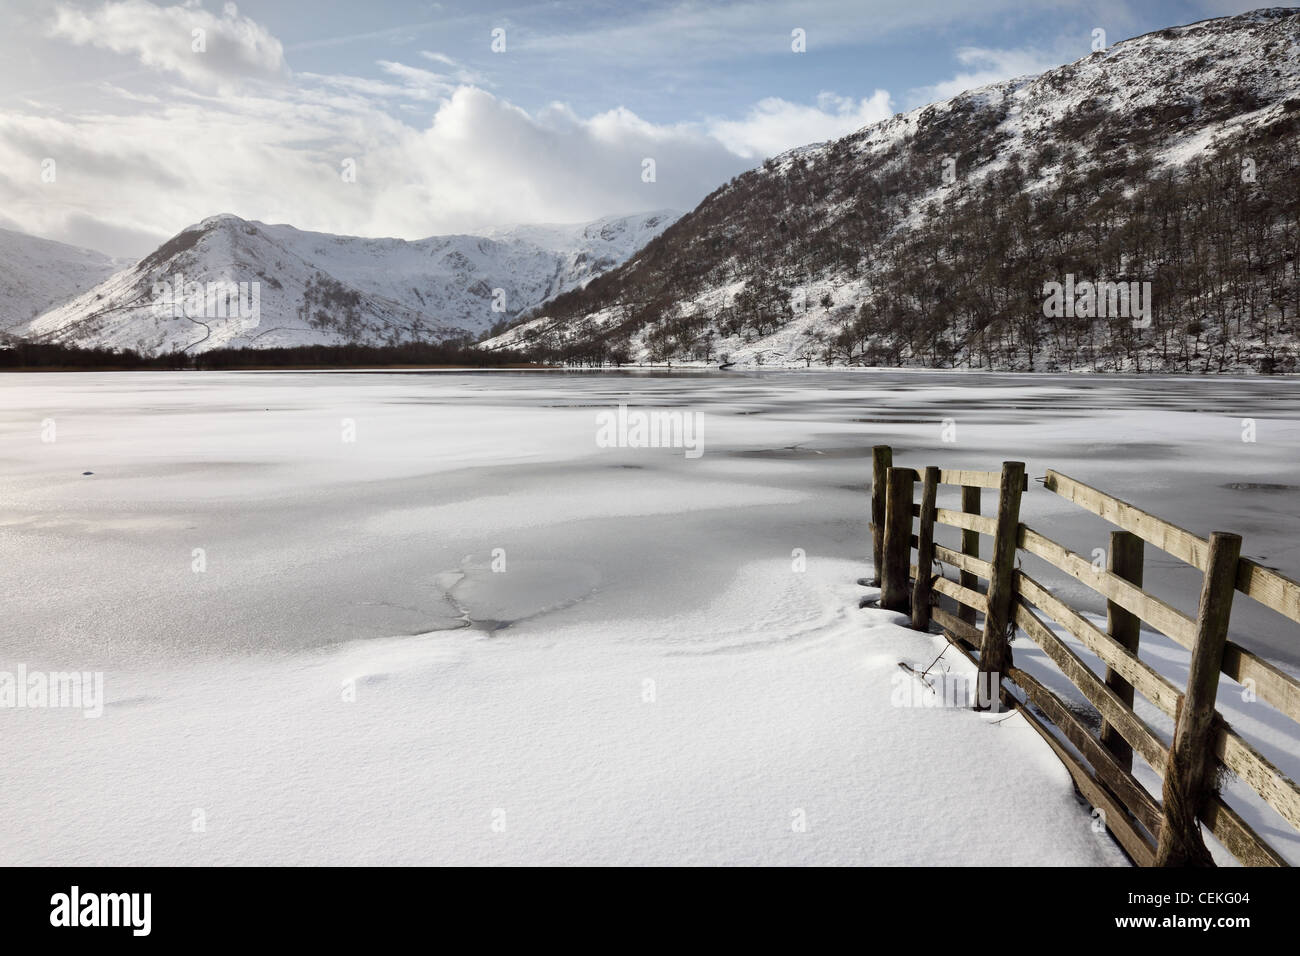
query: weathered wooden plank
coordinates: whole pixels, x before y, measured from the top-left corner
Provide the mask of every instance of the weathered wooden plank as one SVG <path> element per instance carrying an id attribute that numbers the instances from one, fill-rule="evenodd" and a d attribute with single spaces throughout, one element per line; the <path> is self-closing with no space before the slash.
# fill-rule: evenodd
<path id="1" fill-rule="evenodd" d="M 1300 582 L 1269 568 L 1264 567 L 1249 559 L 1240 559 L 1235 588 L 1251 598 L 1296 622 L 1300 622 Z"/>
<path id="2" fill-rule="evenodd" d="M 1203 821 L 1228 850 L 1246 865 L 1287 865 L 1285 860 L 1261 838 L 1229 807 L 1217 796 L 1211 796 L 1202 815 Z M 1239 770 L 1235 771 L 1248 781 L 1255 780 L 1275 798 L 1291 804 L 1291 813 L 1295 812 L 1295 785 L 1277 772 L 1265 758 L 1248 750 L 1248 746 L 1225 725 L 1216 742 L 1216 752 L 1221 760 L 1226 753 Z M 1143 756 L 1163 776 L 1164 764 L 1160 756 L 1162 749 Z M 1020 686 L 1025 687 L 1023 672 L 1013 668 L 1010 678 Z M 1023 619 L 1019 622 L 1030 636 L 1034 636 Z M 936 620 L 946 625 L 936 613 Z M 1158 835 L 1158 826 L 1151 832 Z"/>
<path id="3" fill-rule="evenodd" d="M 1201 818 L 1210 831 L 1243 865 L 1252 867 L 1267 866 L 1289 867 L 1287 861 L 1261 838 L 1236 812 L 1226 805 L 1221 798 L 1216 795 L 1211 797 Z"/>
<path id="4" fill-rule="evenodd" d="M 991 574 L 991 567 L 989 563 L 935 543 L 934 548 L 934 556 L 940 560 L 966 573 L 973 580 L 968 584 L 963 580 L 963 586 L 974 588 L 976 584 L 976 579 L 981 578 L 988 580 Z"/>
<path id="5" fill-rule="evenodd" d="M 1034 579 L 1023 572 L 1017 572 L 1017 590 L 1023 599 L 1038 608 L 1079 640 L 1106 665 L 1121 675 L 1155 705 L 1170 717 L 1175 716 L 1182 691 L 1147 663 L 1099 629 L 1074 609 L 1053 595 Z"/>
<path id="6" fill-rule="evenodd" d="M 1014 578 L 1019 522 L 1019 510 L 1024 487 L 1025 468 L 1023 462 L 1003 461 L 990 562 L 991 573 L 987 592 L 982 644 L 980 650 L 980 674 L 997 676 L 1005 673 L 1012 663 L 1012 655 L 1007 633 L 1011 623 L 1014 597 Z M 969 520 L 972 516 L 962 514 Z"/>
<path id="7" fill-rule="evenodd" d="M 1090 561 L 1023 525 L 1017 526 L 1017 544 L 1097 591 L 1108 600 L 1108 635 L 1023 573 L 1016 572 L 1013 583 L 1023 592 L 1011 615 L 1098 709 L 1119 755 L 1103 745 L 1066 706 L 1031 676 L 1007 663 L 1000 676 L 1011 677 L 1096 769 L 1092 773 L 1026 710 L 1023 714 L 1058 754 L 1086 796 L 1129 832 L 1111 831 L 1142 866 L 1162 858 L 1122 810 L 1129 805 L 1138 823 L 1155 835 L 1168 813 L 1130 776 L 1121 750 L 1131 746 L 1164 777 L 1170 754 L 1130 708 L 1134 688 L 1183 725 L 1180 690 L 1140 659 L 1128 645 L 1136 620 L 1142 620 L 1194 652 L 1207 619 L 1203 609 L 1196 621 L 1147 593 L 1113 536 L 1108 570 L 1099 572 Z M 979 515 L 980 488 L 1006 487 L 1004 473 L 936 469 L 936 483 L 962 486 L 962 512 L 933 508 L 934 520 L 962 530 L 961 552 L 932 543 L 933 556 L 961 571 L 961 583 L 922 573 L 904 557 L 918 590 L 927 583 L 931 591 L 924 603 L 950 643 L 978 666 L 969 646 L 977 646 L 988 636 L 972 626 L 977 608 L 987 614 L 989 599 L 977 591 L 978 578 L 992 579 L 995 564 L 979 559 L 979 534 L 997 537 L 998 521 Z M 1047 472 L 1047 488 L 1201 570 L 1217 563 L 1220 580 L 1227 578 L 1237 590 L 1294 620 L 1300 621 L 1300 583 L 1245 558 L 1234 561 L 1235 574 L 1211 558 L 1211 542 L 1125 502 L 1054 471 Z M 1206 750 L 1249 784 L 1293 826 L 1300 830 L 1300 788 L 1221 720 L 1210 703 L 1214 729 Z M 1240 683 L 1253 682 L 1258 697 L 1300 721 L 1300 681 L 1225 638 L 1219 670 Z M 1247 865 L 1286 865 L 1286 861 L 1206 786 L 1199 817 L 1231 853 Z M 888 496 L 892 452 L 886 445 L 873 449 L 872 537 L 878 571 L 882 566 L 889 521 Z M 1034 614 L 1029 604 L 1040 607 L 1107 664 L 1104 683 Z M 913 504 L 909 485 L 905 505 L 907 546 L 922 550 L 925 534 L 911 535 L 911 518 L 926 515 L 925 490 L 920 504 Z M 924 479 L 916 469 L 894 468 L 899 483 Z M 957 601 L 958 616 L 936 605 L 941 594 Z M 876 475 L 877 448 L 887 452 L 883 476 Z M 1019 488 L 1028 487 L 1022 472 Z M 917 562 L 929 569 L 920 552 Z"/>
<path id="8" fill-rule="evenodd" d="M 1089 561 L 1022 524 L 1020 546 L 1080 581 L 1190 650 L 1193 646 L 1196 624 L 1191 618 L 1109 571 L 1096 569 Z M 1227 642 L 1222 660 L 1222 672 L 1242 684 L 1253 679 L 1257 697 L 1296 720 L 1300 720 L 1300 681 L 1232 642 Z"/>
<path id="9" fill-rule="evenodd" d="M 1157 517 L 1131 504 L 1053 470 L 1047 470 L 1044 482 L 1044 487 L 1122 528 L 1176 557 L 1204 571 L 1209 542 L 1172 523 Z"/>
<path id="10" fill-rule="evenodd" d="M 1213 755 L 1217 692 L 1230 615 L 1241 542 L 1240 535 L 1216 532 L 1211 535 L 1205 575 L 1199 601 L 1195 641 L 1192 650 L 1186 691 L 1180 706 L 1167 762 L 1162 794 L 1162 820 L 1156 858 L 1158 866 L 1213 866 L 1213 860 L 1202 840 L 1199 819 L 1214 789 Z"/>
<path id="11" fill-rule="evenodd" d="M 943 469 L 940 473 L 940 483 L 947 485 L 986 488 L 999 488 L 1000 473 L 991 471 L 980 471 L 956 469 Z"/>
<path id="12" fill-rule="evenodd" d="M 915 577 L 912 595 L 912 628 L 919 630 L 928 630 L 931 610 L 931 581 L 934 576 L 932 569 L 935 554 L 934 533 L 934 515 L 939 473 L 939 468 L 932 466 L 926 468 L 924 473 L 917 540 L 917 564 L 920 571 Z"/>
<path id="13" fill-rule="evenodd" d="M 1129 503 L 1055 471 L 1048 469 L 1045 480 L 1046 488 L 1136 535 L 1200 570 L 1205 571 L 1209 547 L 1207 540 L 1173 523 L 1157 517 Z M 1235 580 L 1236 589 L 1294 621 L 1300 622 L 1300 582 L 1243 557 L 1239 563 Z"/>
<path id="14" fill-rule="evenodd" d="M 914 484 L 911 469 L 892 467 L 888 470 L 886 481 L 886 513 L 883 545 L 880 606 L 884 609 L 907 613 L 910 590 L 908 586 L 908 572 L 910 563 L 911 511 Z"/>
<path id="15" fill-rule="evenodd" d="M 1143 585 L 1143 540 L 1133 533 L 1120 530 L 1111 533 L 1107 559 L 1108 570 L 1139 588 Z M 1139 645 L 1141 622 L 1137 617 L 1113 602 L 1107 601 L 1107 634 L 1117 643 L 1136 656 Z M 1111 752 L 1125 769 L 1132 769 L 1132 751 L 1126 741 L 1108 723 L 1103 722 L 1099 737 L 1102 745 Z M 1134 702 L 1134 685 L 1121 673 L 1108 664 L 1104 681 L 1131 709 Z"/>
<path id="16" fill-rule="evenodd" d="M 949 579 L 939 577 L 934 580 L 932 584 L 933 590 L 952 598 L 960 604 L 973 608 L 982 613 L 987 613 L 987 597 L 979 592 L 964 587 Z"/>
<path id="17" fill-rule="evenodd" d="M 1132 775 L 1129 768 L 1124 766 L 1053 693 L 1030 674 L 1013 667 L 1007 676 L 1025 691 L 1026 695 L 1064 735 L 1091 765 L 1098 781 L 1109 789 L 1120 802 L 1153 837 L 1157 835 L 1160 822 L 1160 808 L 1156 800 Z"/>
<path id="18" fill-rule="evenodd" d="M 936 521 L 949 526 L 993 536 L 996 530 L 996 522 L 993 518 L 980 516 L 938 507 L 936 511 Z"/>
<path id="19" fill-rule="evenodd" d="M 1184 646 L 1190 649 L 1194 640 L 1196 627 L 1195 622 L 1188 616 L 1109 571 L 1096 569 L 1088 560 L 1022 524 L 1020 528 L 1020 546 L 1085 584 Z"/>
<path id="20" fill-rule="evenodd" d="M 1225 646 L 1223 661 L 1223 673 L 1240 683 L 1253 681 L 1256 696 L 1296 721 L 1300 721 L 1300 681 L 1249 651 L 1230 641 Z"/>
<path id="21" fill-rule="evenodd" d="M 960 639 L 973 648 L 978 648 L 982 638 L 981 632 L 977 628 L 945 610 L 941 607 L 935 605 L 932 609 L 932 619 L 953 636 Z"/>
<path id="22" fill-rule="evenodd" d="M 981 488 L 964 486 L 961 490 L 961 509 L 964 514 L 979 515 L 981 510 Z M 961 553 L 971 560 L 979 560 L 980 546 L 980 534 L 976 530 L 962 529 L 961 534 Z M 973 590 L 978 587 L 977 571 L 963 569 L 959 577 L 959 584 Z M 961 606 L 958 612 L 962 619 L 973 626 L 976 622 L 976 613 L 974 609 Z M 983 576 L 987 579 L 991 573 L 991 566 L 981 561 L 988 570 Z"/>
<path id="23" fill-rule="evenodd" d="M 886 491 L 888 470 L 892 465 L 892 447 L 885 445 L 877 445 L 872 448 L 872 472 L 871 517 L 870 529 L 872 540 L 873 570 L 873 583 L 880 585 L 883 562 L 883 549 L 884 527 L 886 515 Z"/>
<path id="24" fill-rule="evenodd" d="M 1167 750 L 1154 733 L 1135 713 L 1128 709 L 1087 665 L 1044 624 L 1021 599 L 1016 608 L 1016 623 L 1034 640 L 1065 675 L 1130 744 L 1153 768 L 1162 769 L 1167 759 Z"/>
<path id="25" fill-rule="evenodd" d="M 1249 785 L 1275 810 L 1295 828 L 1300 831 L 1300 788 L 1268 760 L 1218 717 L 1215 723 L 1212 751 L 1222 763 Z"/>
<path id="26" fill-rule="evenodd" d="M 1092 806 L 1105 811 L 1107 826 L 1120 844 L 1138 866 L 1148 867 L 1154 864 L 1154 851 L 1144 837 L 1133 827 L 1117 800 L 1107 792 L 1091 775 L 1081 762 L 1063 746 L 1047 728 L 1024 707 L 1019 707 L 1019 711 L 1029 725 L 1037 731 L 1057 755 L 1073 778 L 1079 790 Z"/>
<path id="27" fill-rule="evenodd" d="M 950 645 L 959 651 L 968 662 L 977 666 L 977 660 L 972 649 L 964 644 L 952 633 L 945 631 L 943 635 Z M 937 607 L 934 611 L 940 611 Z M 937 614 L 935 620 L 939 620 Z"/>
<path id="28" fill-rule="evenodd" d="M 1210 831 L 1239 861 L 1248 866 L 1288 866 L 1287 861 L 1261 838 L 1244 820 L 1217 795 L 1213 795 L 1208 801 L 1201 819 Z M 1014 667 L 1009 678 L 1026 690 L 1026 695 L 1037 704 L 1038 700 L 1033 698 L 1025 680 L 1026 675 Z M 1154 829 L 1139 818 L 1154 835 L 1158 835 L 1158 820 Z M 1120 839 L 1121 843 L 1136 860 L 1133 850 Z M 1069 769 L 1071 765 L 1058 749 L 1058 754 Z M 1150 866 L 1154 861 L 1154 854 L 1151 859 L 1139 864 Z M 1049 717 L 1065 732 L 1055 717 L 1048 713 Z M 1110 810 L 1106 821 L 1110 822 Z"/>
<path id="29" fill-rule="evenodd" d="M 996 489 L 1000 488 L 1001 473 L 990 471 L 976 471 L 956 469 L 942 469 L 940 473 L 939 483 L 943 484 L 973 488 L 983 488 Z M 1022 491 L 1027 489 L 1027 476 L 1022 481 Z"/>

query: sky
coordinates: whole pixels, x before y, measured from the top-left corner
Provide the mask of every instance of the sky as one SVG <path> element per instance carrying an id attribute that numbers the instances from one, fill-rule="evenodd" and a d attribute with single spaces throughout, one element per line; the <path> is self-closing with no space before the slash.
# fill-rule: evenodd
<path id="1" fill-rule="evenodd" d="M 1096 29 L 1108 44 L 1168 26 L 1265 6 L 1224 0 L 747 0 L 712 3 L 587 0 L 541 2 L 350 0 L 215 2 L 211 0 L 0 0 L 0 226 L 121 256 L 138 258 L 187 226 L 219 212 L 326 232 L 411 239 L 525 223 L 563 223 L 659 209 L 688 210 L 718 185 L 786 149 L 843 135 L 886 117 L 987 83 L 1044 70 L 1090 54 Z"/>

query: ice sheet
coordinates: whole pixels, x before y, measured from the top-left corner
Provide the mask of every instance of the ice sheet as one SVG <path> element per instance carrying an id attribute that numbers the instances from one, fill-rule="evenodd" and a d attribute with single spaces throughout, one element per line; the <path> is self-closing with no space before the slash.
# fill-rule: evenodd
<path id="1" fill-rule="evenodd" d="M 0 668 L 104 670 L 107 706 L 98 720 L 67 710 L 1 710 L 0 758 L 8 768 L 0 856 L 4 862 L 389 862 L 1122 863 L 1112 843 L 1097 835 L 1058 761 L 1018 716 L 999 724 L 966 711 L 892 706 L 898 660 L 926 664 L 944 645 L 857 607 L 869 549 L 866 527 L 870 445 L 890 442 L 900 463 L 993 469 L 1003 459 L 1025 460 L 1032 476 L 1054 467 L 1194 529 L 1242 531 L 1247 554 L 1298 572 L 1300 393 L 1294 381 L 809 372 L 734 375 L 177 373 L 0 376 L 0 591 L 7 628 L 0 638 Z M 623 403 L 702 414 L 705 455 L 692 461 L 678 448 L 598 448 L 595 413 Z M 1025 518 L 1082 553 L 1106 544 L 1105 527 L 1033 484 Z M 1235 638 L 1294 670 L 1297 632 L 1246 612 L 1234 615 Z M 1195 602 L 1195 578 L 1152 559 L 1147 583 L 1176 603 Z M 1300 750 L 1293 736 L 1246 708 L 1280 763 Z M 1007 807 L 1004 821 L 976 826 L 973 803 Z M 1241 442 L 1243 417 L 1256 420 L 1256 442 Z"/>

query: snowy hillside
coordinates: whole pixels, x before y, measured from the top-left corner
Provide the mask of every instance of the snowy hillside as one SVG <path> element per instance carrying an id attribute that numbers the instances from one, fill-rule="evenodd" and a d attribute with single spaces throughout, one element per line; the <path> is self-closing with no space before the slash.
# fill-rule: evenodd
<path id="1" fill-rule="evenodd" d="M 883 121 L 840 140 L 794 149 L 723 186 L 625 265 L 482 345 L 527 349 L 540 357 L 583 363 L 875 364 L 1030 369 L 1211 371 L 1296 368 L 1300 284 L 1294 266 L 1300 248 L 1300 10 L 1278 8 L 1167 29 L 1125 41 L 1043 74 L 994 84 Z M 1043 317 L 1043 285 L 1070 275 L 1096 282 L 1151 282 L 1153 322 L 1143 326 L 1094 316 L 1053 323 Z"/>
<path id="2" fill-rule="evenodd" d="M 111 258 L 99 252 L 0 228 L 0 332 L 29 321 L 49 308 L 61 304 L 101 282 L 129 263 L 124 260 Z"/>
<path id="3" fill-rule="evenodd" d="M 507 245 L 532 246 L 558 254 L 563 260 L 562 276 L 565 290 L 579 285 L 625 261 L 674 222 L 680 214 L 670 211 L 661 211 L 641 216 L 608 216 L 580 226 L 566 225 L 522 225 L 486 231 L 484 237 Z"/>
<path id="4" fill-rule="evenodd" d="M 34 340 L 133 349 L 149 355 L 176 350 L 202 351 L 221 346 L 282 346 L 343 343 L 392 344 L 415 340 L 439 340 L 477 334 L 617 265 L 676 218 L 672 212 L 606 218 L 586 225 L 514 227 L 488 237 L 457 235 L 414 240 L 360 238 L 302 231 L 287 225 L 269 225 L 229 215 L 214 216 L 181 232 L 136 264 L 13 331 Z"/>

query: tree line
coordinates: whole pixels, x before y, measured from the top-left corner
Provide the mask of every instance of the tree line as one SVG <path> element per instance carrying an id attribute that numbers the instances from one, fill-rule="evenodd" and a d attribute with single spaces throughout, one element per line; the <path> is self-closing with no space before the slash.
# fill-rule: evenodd
<path id="1" fill-rule="evenodd" d="M 524 355 L 510 351 L 484 352 L 463 341 L 440 343 L 415 342 L 392 346 L 346 345 L 313 345 L 277 348 L 220 348 L 192 355 L 177 351 L 149 357 L 130 349 L 86 348 L 61 344 L 14 341 L 0 345 L 0 369 L 48 371 L 90 371 L 283 369 L 421 367 L 456 367 L 475 368 L 524 366 L 530 363 Z"/>

